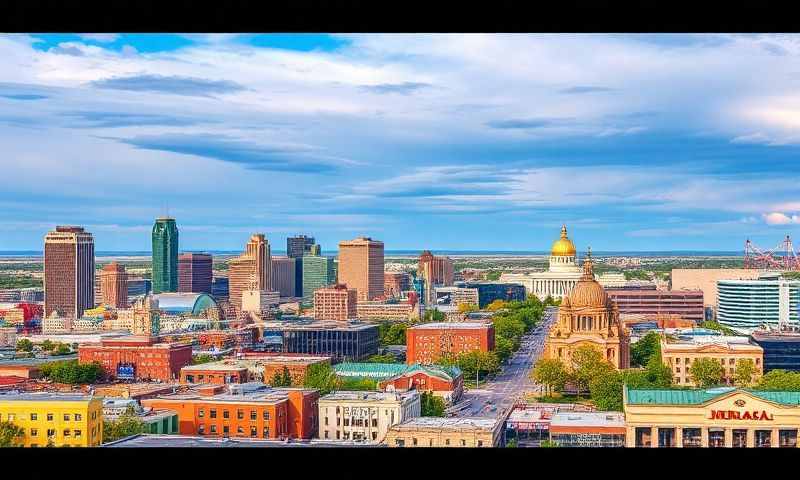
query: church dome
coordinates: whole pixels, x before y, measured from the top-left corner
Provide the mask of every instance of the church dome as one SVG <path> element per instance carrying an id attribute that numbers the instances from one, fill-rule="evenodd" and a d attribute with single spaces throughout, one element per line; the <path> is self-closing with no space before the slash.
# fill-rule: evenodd
<path id="1" fill-rule="evenodd" d="M 604 289 L 594 277 L 591 255 L 584 261 L 584 271 L 583 275 L 567 298 L 570 306 L 575 307 L 606 307 L 609 301 L 608 296 Z"/>
<path id="2" fill-rule="evenodd" d="M 553 243 L 551 250 L 551 256 L 575 256 L 576 252 L 576 249 L 573 243 L 567 236 L 567 230 L 565 225 L 563 225 L 561 231 L 561 235 L 560 239 Z"/>

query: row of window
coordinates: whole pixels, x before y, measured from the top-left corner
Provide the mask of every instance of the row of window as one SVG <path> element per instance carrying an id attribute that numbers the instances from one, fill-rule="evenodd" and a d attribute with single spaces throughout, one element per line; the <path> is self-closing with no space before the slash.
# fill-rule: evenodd
<path id="1" fill-rule="evenodd" d="M 343 421 L 338 416 L 336 419 L 336 426 L 340 426 L 341 422 L 345 426 L 354 426 L 365 427 L 369 426 L 369 419 L 359 418 L 352 419 L 350 418 L 344 418 Z M 371 421 L 372 427 L 378 427 L 378 422 L 376 418 L 372 418 Z M 329 419 L 326 415 L 324 422 L 325 426 L 329 426 Z"/>
<path id="2" fill-rule="evenodd" d="M 258 430 L 256 426 L 249 426 L 249 437 L 258 437 Z M 213 435 L 218 433 L 217 425 L 211 424 L 208 428 L 208 433 Z M 198 427 L 198 435 L 206 435 L 206 425 L 200 424 Z M 239 436 L 245 436 L 245 428 L 242 426 L 237 426 L 236 433 Z M 222 425 L 222 435 L 230 435 L 230 426 L 226 425 Z M 262 438 L 269 438 L 269 427 L 265 426 L 262 430 Z"/>
<path id="3" fill-rule="evenodd" d="M 256 421 L 258 416 L 256 410 L 249 410 L 249 417 L 251 421 Z M 217 409 L 209 409 L 209 418 L 217 418 Z M 237 419 L 243 420 L 245 416 L 244 410 L 239 409 L 237 412 Z M 262 414 L 263 420 L 270 420 L 270 411 L 264 410 Z M 222 410 L 222 418 L 226 419 L 230 418 L 230 410 Z M 198 411 L 198 417 L 202 419 L 205 415 L 205 409 L 201 407 Z M 283 416 L 283 411 L 279 409 L 278 413 L 278 417 Z"/>
<path id="4" fill-rule="evenodd" d="M 73 415 L 67 413 L 63 414 L 63 421 L 82 421 L 82 414 L 78 413 L 72 414 Z M 16 413 L 8 413 L 6 419 L 7 421 L 12 422 L 18 419 Z M 38 421 L 39 417 L 38 413 L 30 413 L 28 418 L 32 421 Z M 46 421 L 54 421 L 55 415 L 52 413 L 46 413 Z M 92 412 L 91 419 L 94 420 L 97 418 L 97 412 Z M 4 415 L 0 414 L 0 421 L 3 421 L 3 416 Z M 22 418 L 20 416 L 20 421 Z"/>
<path id="5" fill-rule="evenodd" d="M 346 432 L 341 432 L 337 430 L 335 433 L 335 439 L 338 440 L 342 439 L 345 440 L 351 440 L 351 432 L 345 431 Z M 363 432 L 352 432 L 352 440 L 362 440 L 365 438 Z M 377 440 L 377 432 L 372 432 L 371 435 L 372 441 Z M 330 439 L 329 432 L 326 430 L 324 433 L 324 439 Z"/>
<path id="6" fill-rule="evenodd" d="M 728 358 L 727 361 L 728 365 L 735 365 L 737 359 L 733 358 Z M 690 365 L 692 361 L 692 358 L 687 357 L 683 359 L 685 365 Z M 681 364 L 681 357 L 675 357 L 673 362 L 677 365 Z M 754 360 L 755 365 L 760 365 L 761 359 L 757 357 Z M 719 358 L 720 363 L 725 366 L 725 358 Z M 711 358 L 710 356 L 705 358 Z M 671 358 L 668 360 L 672 360 Z"/>
<path id="7" fill-rule="evenodd" d="M 405 447 L 405 438 L 395 438 L 395 445 L 399 447 Z M 412 437 L 411 441 L 413 446 L 418 446 L 418 440 L 416 437 Z M 459 445 L 465 448 L 466 444 L 466 439 L 459 439 Z M 447 438 L 443 441 L 445 446 L 451 446 L 451 439 Z M 483 441 L 478 439 L 477 443 L 477 447 L 483 447 Z M 433 439 L 429 439 L 428 446 L 433 446 Z"/>

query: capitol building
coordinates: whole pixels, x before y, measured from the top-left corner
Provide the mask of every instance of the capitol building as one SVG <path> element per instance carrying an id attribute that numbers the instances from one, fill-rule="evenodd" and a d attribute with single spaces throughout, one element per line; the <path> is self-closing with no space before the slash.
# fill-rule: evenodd
<path id="1" fill-rule="evenodd" d="M 534 295 L 542 301 L 549 296 L 555 299 L 563 299 L 570 293 L 582 276 L 582 269 L 577 265 L 576 249 L 574 243 L 568 238 L 566 225 L 562 225 L 560 238 L 553 243 L 549 259 L 549 267 L 547 271 L 531 273 L 505 273 L 500 276 L 500 282 L 519 284 L 525 286 L 528 295 Z M 620 273 L 608 273 L 596 278 L 604 288 L 620 287 L 625 285 L 624 275 Z"/>

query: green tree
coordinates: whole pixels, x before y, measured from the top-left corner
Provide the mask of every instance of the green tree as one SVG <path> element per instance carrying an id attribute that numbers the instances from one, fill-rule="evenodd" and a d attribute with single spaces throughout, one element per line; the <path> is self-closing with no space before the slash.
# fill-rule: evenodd
<path id="1" fill-rule="evenodd" d="M 423 392 L 420 397 L 421 401 L 421 416 L 426 417 L 444 417 L 445 408 L 445 404 L 442 398 L 437 396 L 430 392 Z"/>
<path id="2" fill-rule="evenodd" d="M 146 429 L 146 425 L 136 414 L 132 407 L 128 407 L 127 411 L 114 420 L 104 420 L 103 425 L 103 443 L 107 443 L 138 434 L 144 433 Z"/>
<path id="3" fill-rule="evenodd" d="M 759 390 L 772 391 L 800 391 L 800 373 L 787 371 L 780 369 L 776 369 L 768 372 L 761 377 L 755 388 Z"/>
<path id="4" fill-rule="evenodd" d="M 33 343 L 28 339 L 22 339 L 17 342 L 16 346 L 16 350 L 21 351 L 28 352 L 32 352 L 33 350 Z"/>
<path id="5" fill-rule="evenodd" d="M 517 448 L 518 446 L 518 442 L 516 438 L 514 438 L 507 441 L 505 447 L 508 448 Z"/>
<path id="6" fill-rule="evenodd" d="M 13 423 L 5 421 L 0 421 L 0 447 L 12 447 L 21 446 L 24 444 L 25 430 L 21 427 Z"/>
<path id="7" fill-rule="evenodd" d="M 733 330 L 715 321 L 706 321 L 700 324 L 702 328 L 719 331 L 725 335 L 732 335 L 734 336 L 738 334 Z"/>
<path id="8" fill-rule="evenodd" d="M 476 304 L 468 303 L 462 303 L 457 306 L 457 311 L 462 314 L 466 314 L 478 311 L 479 309 L 477 305 Z"/>
<path id="9" fill-rule="evenodd" d="M 649 333 L 632 345 L 630 349 L 630 360 L 632 366 L 643 366 L 647 365 L 653 355 L 660 355 L 660 335 L 656 332 L 649 332 Z"/>
<path id="10" fill-rule="evenodd" d="M 495 281 L 499 280 L 500 276 L 502 275 L 502 271 L 498 270 L 493 270 L 486 272 L 485 277 L 486 281 Z"/>
<path id="11" fill-rule="evenodd" d="M 540 442 L 540 447 L 543 448 L 556 448 L 561 446 L 558 442 L 550 440 L 542 440 L 544 441 Z"/>
<path id="12" fill-rule="evenodd" d="M 444 321 L 446 317 L 444 313 L 435 308 L 430 309 L 426 309 L 426 310 L 423 316 L 423 322 L 427 323 L 430 322 L 439 322 Z"/>
<path id="13" fill-rule="evenodd" d="M 369 357 L 364 361 L 367 363 L 398 363 L 398 362 L 395 356 L 389 353 L 381 355 L 376 354 Z"/>
<path id="14" fill-rule="evenodd" d="M 382 345 L 384 346 L 389 345 L 406 345 L 406 331 L 409 324 L 402 322 L 397 322 L 392 324 L 388 329 L 385 341 Z"/>
<path id="15" fill-rule="evenodd" d="M 569 377 L 567 370 L 563 363 L 559 360 L 555 359 L 540 359 L 535 365 L 531 373 L 531 379 L 545 387 L 546 396 L 551 396 L 554 391 L 562 391 Z"/>
<path id="16" fill-rule="evenodd" d="M 662 362 L 660 355 L 659 353 L 650 357 L 645 370 L 647 382 L 651 388 L 669 388 L 672 384 L 673 377 L 670 367 Z"/>
<path id="17" fill-rule="evenodd" d="M 623 407 L 623 376 L 620 372 L 613 370 L 609 370 L 591 379 L 589 383 L 589 388 L 592 401 L 599 410 L 604 411 L 622 411 Z"/>
<path id="18" fill-rule="evenodd" d="M 495 342 L 495 352 L 498 358 L 501 363 L 505 362 L 513 354 L 514 348 L 514 342 L 505 337 L 497 336 Z"/>
<path id="19" fill-rule="evenodd" d="M 40 372 L 43 378 L 47 378 L 57 383 L 74 384 L 88 384 L 95 383 L 103 377 L 104 372 L 101 364 L 96 362 L 81 364 L 76 360 L 67 360 L 63 361 L 49 362 L 40 366 Z"/>
<path id="20" fill-rule="evenodd" d="M 494 312 L 505 309 L 508 303 L 500 299 L 497 299 L 492 302 L 486 306 L 485 310 L 489 311 L 490 312 Z"/>
<path id="21" fill-rule="evenodd" d="M 706 388 L 719 385 L 723 383 L 724 371 L 724 367 L 716 360 L 709 358 L 702 358 L 694 361 L 690 367 L 689 372 L 695 384 L 699 387 Z"/>
<path id="22" fill-rule="evenodd" d="M 49 339 L 47 339 L 43 341 L 41 346 L 44 351 L 52 351 L 55 346 Z"/>
<path id="23" fill-rule="evenodd" d="M 317 389 L 320 391 L 320 395 L 326 395 L 335 389 L 337 383 L 335 373 L 332 367 L 326 363 L 317 363 L 308 367 L 304 381 L 304 387 Z"/>
<path id="24" fill-rule="evenodd" d="M 54 353 L 56 355 L 67 355 L 71 353 L 71 349 L 70 349 L 69 345 L 63 343 L 59 343 Z"/>
<path id="25" fill-rule="evenodd" d="M 373 391 L 377 390 L 377 380 L 372 378 L 350 377 L 340 377 L 336 376 L 336 390 L 353 391 Z"/>
<path id="26" fill-rule="evenodd" d="M 499 369 L 499 360 L 494 352 L 469 351 L 459 354 L 454 361 L 445 357 L 441 359 L 438 363 L 442 365 L 456 365 L 462 370 L 464 377 L 469 379 L 476 378 L 476 374 L 480 378 L 480 374 L 495 374 Z"/>
<path id="27" fill-rule="evenodd" d="M 749 387 L 753 382 L 756 371 L 755 362 L 751 359 L 738 359 L 736 362 L 734 380 L 736 386 L 743 387 Z"/>
<path id="28" fill-rule="evenodd" d="M 211 362 L 215 360 L 214 356 L 210 354 L 202 353 L 204 354 L 194 355 L 192 358 L 192 365 L 195 365 L 207 363 Z"/>
<path id="29" fill-rule="evenodd" d="M 611 364 L 605 360 L 603 353 L 593 346 L 587 345 L 583 345 L 574 350 L 571 357 L 572 367 L 571 377 L 575 384 L 579 393 L 588 390 L 589 383 L 592 379 L 605 373 L 613 368 Z"/>

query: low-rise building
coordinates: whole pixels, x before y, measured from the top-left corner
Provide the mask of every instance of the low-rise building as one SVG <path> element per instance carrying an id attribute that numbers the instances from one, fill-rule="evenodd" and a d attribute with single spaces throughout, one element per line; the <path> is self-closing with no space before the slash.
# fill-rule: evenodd
<path id="1" fill-rule="evenodd" d="M 238 355 L 237 359 L 227 359 L 216 362 L 187 366 L 181 369 L 181 383 L 194 384 L 210 383 L 217 384 L 256 382 L 269 383 L 276 373 L 282 374 L 285 366 L 289 372 L 293 385 L 302 385 L 308 369 L 311 365 L 323 363 L 330 364 L 331 358 L 327 356 L 293 355 L 287 354 L 275 354 L 252 352 L 245 352 Z"/>
<path id="2" fill-rule="evenodd" d="M 487 448 L 503 446 L 503 421 L 495 418 L 478 417 L 474 418 L 466 417 L 459 418 L 455 417 L 416 417 L 390 427 L 385 439 L 384 443 L 390 447 L 482 447 Z"/>
<path id="3" fill-rule="evenodd" d="M 446 403 L 454 403 L 459 400 L 463 392 L 463 373 L 456 367 L 447 367 L 436 365 L 373 363 L 341 363 L 333 366 L 337 376 L 352 378 L 370 378 L 378 381 L 378 388 L 384 391 L 401 391 L 414 390 L 430 392 L 443 398 Z"/>
<path id="4" fill-rule="evenodd" d="M 152 380 L 169 381 L 178 379 L 180 375 L 180 369 L 192 362 L 192 348 L 190 344 L 178 343 L 159 343 L 157 337 L 137 336 L 124 337 L 103 339 L 100 344 L 83 344 L 79 346 L 79 363 L 86 363 L 99 362 L 103 367 L 106 375 L 111 378 L 121 379 Z"/>
<path id="5" fill-rule="evenodd" d="M 727 384 L 732 384 L 734 379 L 738 360 L 752 360 L 755 367 L 753 381 L 763 374 L 763 350 L 760 346 L 751 344 L 748 337 L 715 335 L 680 335 L 676 337 L 664 335 L 661 340 L 661 349 L 662 361 L 669 366 L 673 374 L 675 384 L 683 386 L 695 386 L 694 380 L 690 374 L 691 364 L 702 358 L 708 358 L 721 363 L 724 369 L 724 379 Z"/>
<path id="6" fill-rule="evenodd" d="M 624 447 L 626 430 L 624 413 L 618 412 L 559 412 L 554 414 L 550 420 L 549 431 L 550 439 L 561 447 Z"/>
<path id="7" fill-rule="evenodd" d="M 316 321 L 306 318 L 298 318 L 264 323 L 262 337 L 265 342 L 273 342 L 278 345 L 281 353 L 294 353 L 331 356 L 335 361 L 359 361 L 377 353 L 379 344 L 378 325 L 356 322 L 345 323 L 333 321 Z"/>
<path id="8" fill-rule="evenodd" d="M 705 314 L 703 290 L 695 290 L 663 291 L 646 289 L 607 289 L 606 291 L 610 299 L 615 302 L 621 315 L 625 314 L 662 315 L 677 315 L 684 319 L 699 323 L 703 322 Z"/>
<path id="9" fill-rule="evenodd" d="M 351 319 L 355 319 L 357 315 L 356 305 L 358 296 L 356 289 L 350 288 L 343 284 L 335 284 L 329 286 L 318 288 L 314 293 L 314 318 L 317 320 L 326 320 L 344 322 Z"/>
<path id="10" fill-rule="evenodd" d="M 356 317 L 360 320 L 374 321 L 389 320 L 406 321 L 413 318 L 419 318 L 420 314 L 420 304 L 407 301 L 400 301 L 392 303 L 377 301 L 363 301 L 356 304 Z"/>
<path id="11" fill-rule="evenodd" d="M 102 442 L 103 427 L 102 401 L 98 397 L 70 394 L 42 393 L 9 393 L 0 395 L 0 418 L 21 427 L 25 434 L 21 441 L 24 447 L 64 446 L 81 447 L 99 446 Z"/>
<path id="12" fill-rule="evenodd" d="M 495 342 L 494 327 L 491 323 L 469 322 L 447 323 L 439 322 L 415 325 L 406 330 L 407 357 L 406 362 L 410 364 L 416 363 L 427 364 L 434 363 L 444 356 L 456 356 L 462 353 L 473 351 L 494 351 Z"/>
<path id="13" fill-rule="evenodd" d="M 172 410 L 157 410 L 150 408 L 143 408 L 135 399 L 113 398 L 107 397 L 103 399 L 103 416 L 105 421 L 116 421 L 121 416 L 132 410 L 138 420 L 144 424 L 144 433 L 155 434 L 178 434 L 178 416 L 176 411 Z"/>
<path id="14" fill-rule="evenodd" d="M 269 447 L 280 448 L 301 448 L 305 447 L 318 448 L 344 448 L 363 447 L 368 448 L 383 447 L 383 445 L 377 445 L 340 441 L 327 441 L 315 439 L 305 440 L 293 440 L 289 441 L 273 439 L 234 437 L 218 437 L 171 435 L 163 435 L 141 434 L 105 444 L 101 447 L 114 448 L 219 448 L 265 448 Z"/>
<path id="15" fill-rule="evenodd" d="M 419 417 L 421 413 L 421 404 L 420 395 L 417 391 L 395 392 L 339 391 L 319 398 L 319 438 L 326 440 L 350 440 L 371 443 L 382 443 L 390 427 L 411 418 Z"/>

